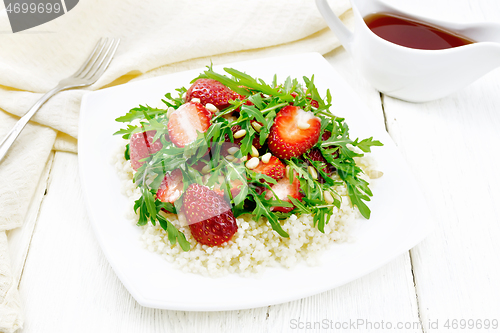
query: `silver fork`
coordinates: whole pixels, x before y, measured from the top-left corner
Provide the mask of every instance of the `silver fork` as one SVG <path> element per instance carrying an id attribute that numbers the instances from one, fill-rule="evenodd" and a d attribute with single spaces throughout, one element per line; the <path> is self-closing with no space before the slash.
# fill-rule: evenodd
<path id="1" fill-rule="evenodd" d="M 101 76 L 107 68 L 111 61 L 120 42 L 120 38 L 101 38 L 91 54 L 78 71 L 71 76 L 60 81 L 57 86 L 42 96 L 30 109 L 15 125 L 11 131 L 5 137 L 0 144 L 0 162 L 1 162 L 16 139 L 29 121 L 44 103 L 54 95 L 63 90 L 89 86 L 96 82 Z"/>

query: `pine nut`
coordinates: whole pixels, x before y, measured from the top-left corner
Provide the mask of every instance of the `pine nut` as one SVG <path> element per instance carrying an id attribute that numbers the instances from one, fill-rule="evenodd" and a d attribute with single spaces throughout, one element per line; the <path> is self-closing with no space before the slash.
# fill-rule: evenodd
<path id="1" fill-rule="evenodd" d="M 198 98 L 192 98 L 190 102 L 197 103 L 201 103 L 201 100 Z"/>
<path id="2" fill-rule="evenodd" d="M 333 197 L 329 191 L 324 191 L 324 199 L 326 203 L 331 204 L 335 201 L 334 200 Z"/>
<path id="3" fill-rule="evenodd" d="M 226 151 L 230 154 L 233 155 L 240 150 L 239 149 L 238 147 L 231 147 Z"/>
<path id="4" fill-rule="evenodd" d="M 240 130 L 235 133 L 234 134 L 233 136 L 236 140 L 237 139 L 241 138 L 246 135 L 246 133 L 247 133 L 245 129 L 242 129 Z"/>
<path id="5" fill-rule="evenodd" d="M 306 122 L 299 122 L 297 125 L 297 126 L 299 129 L 303 129 L 304 130 L 309 128 L 310 126 L 310 124 Z"/>
<path id="6" fill-rule="evenodd" d="M 251 154 L 252 157 L 259 157 L 259 153 L 257 149 L 252 145 L 252 149 Z"/>
<path id="7" fill-rule="evenodd" d="M 245 164 L 248 169 L 253 169 L 257 167 L 259 163 L 259 159 L 255 157 L 253 157 Z"/>
<path id="8" fill-rule="evenodd" d="M 205 106 L 207 110 L 208 109 L 210 112 L 214 113 L 218 111 L 218 108 L 212 104 L 211 103 L 207 103 Z"/>
<path id="9" fill-rule="evenodd" d="M 318 177 L 316 170 L 311 166 L 308 166 L 308 171 L 311 176 L 313 179 L 317 179 Z"/>
<path id="10" fill-rule="evenodd" d="M 167 111 L 167 114 L 166 115 L 168 119 L 175 110 L 173 107 L 169 107 Z"/>
<path id="11" fill-rule="evenodd" d="M 252 122 L 252 126 L 257 132 L 261 132 L 260 131 L 262 127 L 262 125 L 261 125 L 257 122 L 253 121 L 255 122 Z"/>
<path id="12" fill-rule="evenodd" d="M 267 164 L 268 162 L 269 164 L 270 159 L 272 156 L 272 154 L 271 153 L 267 153 L 263 155 L 261 161 L 262 159 L 262 162 Z"/>
<path id="13" fill-rule="evenodd" d="M 225 157 L 226 159 L 227 160 L 231 162 L 235 160 L 235 157 L 231 155 L 229 155 Z"/>
<path id="14" fill-rule="evenodd" d="M 381 171 L 376 170 L 372 170 L 368 172 L 368 177 L 369 175 L 370 179 L 377 179 L 383 176 L 384 173 Z"/>
<path id="15" fill-rule="evenodd" d="M 210 172 L 211 170 L 210 164 L 209 166 L 208 164 L 204 166 L 201 171 L 202 171 L 202 173 L 206 174 Z"/>
<path id="16" fill-rule="evenodd" d="M 243 156 L 240 160 L 242 162 L 248 161 L 247 160 L 247 156 Z"/>
<path id="17" fill-rule="evenodd" d="M 160 101 L 157 105 L 157 109 L 167 109 L 167 105 L 162 101 L 164 100 L 160 100 Z"/>

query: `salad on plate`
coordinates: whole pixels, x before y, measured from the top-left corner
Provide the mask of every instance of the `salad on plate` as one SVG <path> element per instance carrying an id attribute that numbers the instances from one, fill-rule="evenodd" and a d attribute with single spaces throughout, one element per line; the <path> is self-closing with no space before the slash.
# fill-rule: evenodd
<path id="1" fill-rule="evenodd" d="M 143 229 L 142 239 L 145 247 L 158 253 L 184 271 L 213 276 L 235 273 L 248 274 L 261 272 L 268 266 L 280 265 L 289 268 L 303 260 L 312 265 L 317 264 L 320 254 L 334 242 L 347 241 L 359 215 L 370 219 L 370 210 L 367 203 L 372 195 L 370 181 L 381 176 L 372 159 L 364 154 L 383 144 L 372 138 L 350 139 L 348 126 L 343 118 L 336 117 L 331 110 L 332 93 L 327 89 L 325 98 L 321 97 L 314 83 L 314 76 L 300 81 L 289 77 L 281 84 L 275 74 L 273 81 L 268 83 L 232 68 L 224 68 L 224 76 L 209 68 L 192 80 L 191 86 L 177 89 L 177 97 L 168 92 L 159 107 L 139 106 L 115 120 L 127 126 L 115 133 L 124 139 L 113 161 L 123 181 L 123 191 L 131 200 L 129 217 Z"/>

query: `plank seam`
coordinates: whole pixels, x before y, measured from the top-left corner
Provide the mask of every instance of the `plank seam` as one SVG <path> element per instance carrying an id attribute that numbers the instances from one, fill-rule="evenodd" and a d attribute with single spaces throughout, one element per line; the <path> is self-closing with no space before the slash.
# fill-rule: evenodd
<path id="1" fill-rule="evenodd" d="M 383 114 L 384 119 L 384 123 L 386 131 L 387 132 L 389 133 L 387 118 L 384 106 L 384 94 L 380 92 L 381 106 Z"/>
<path id="2" fill-rule="evenodd" d="M 418 318 L 419 320 L 422 333 L 426 333 L 426 329 L 424 327 L 423 322 L 421 316 L 421 307 L 417 290 L 416 279 L 414 271 L 414 266 L 413 261 L 412 252 L 410 249 L 409 254 L 411 268 L 412 278 L 415 292 L 417 307 Z"/>

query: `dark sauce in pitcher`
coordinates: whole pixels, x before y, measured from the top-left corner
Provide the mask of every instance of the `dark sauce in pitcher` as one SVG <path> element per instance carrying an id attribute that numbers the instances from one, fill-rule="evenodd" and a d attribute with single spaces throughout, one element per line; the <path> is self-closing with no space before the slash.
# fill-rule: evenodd
<path id="1" fill-rule="evenodd" d="M 458 34 L 430 24 L 401 16 L 387 13 L 376 13 L 365 16 L 364 20 L 370 30 L 380 37 L 390 42 L 403 46 L 416 49 L 433 50 L 447 49 L 474 43 L 474 41 L 464 36 Z"/>

